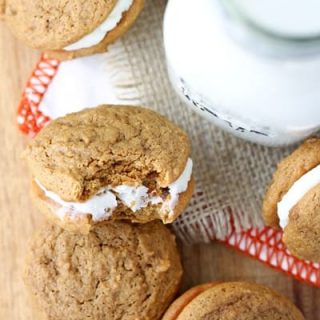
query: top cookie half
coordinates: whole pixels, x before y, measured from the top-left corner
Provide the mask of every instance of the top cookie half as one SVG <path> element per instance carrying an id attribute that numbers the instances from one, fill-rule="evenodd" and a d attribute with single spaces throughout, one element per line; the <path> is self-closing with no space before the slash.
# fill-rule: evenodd
<path id="1" fill-rule="evenodd" d="M 64 0 L 60 1 L 18 0 L 8 0 L 3 2 L 0 1 L 0 13 L 15 36 L 27 44 L 27 45 L 40 50 L 53 52 L 53 55 L 60 58 L 69 58 L 91 54 L 106 51 L 107 45 L 111 43 L 125 32 L 130 27 L 137 17 L 143 6 L 143 0 Z"/>
<path id="2" fill-rule="evenodd" d="M 307 173 L 319 165 L 320 165 L 320 138 L 310 138 L 303 143 L 294 152 L 284 159 L 278 164 L 277 169 L 274 174 L 265 196 L 263 206 L 263 213 L 266 224 L 272 226 L 279 226 L 278 208 L 277 207 L 283 198 L 297 181 Z"/>
<path id="3" fill-rule="evenodd" d="M 141 107 L 119 106 L 101 106 L 71 114 L 56 120 L 42 130 L 26 149 L 25 155 L 38 188 L 48 197 L 60 204 L 69 203 L 72 210 L 72 203 L 79 203 L 84 204 L 95 197 L 99 201 L 106 196 L 107 191 L 112 193 L 106 201 L 115 201 L 119 198 L 122 205 L 131 208 L 133 212 L 148 207 L 171 206 L 173 211 L 182 204 L 183 194 L 190 190 L 192 162 L 189 158 L 190 150 L 189 140 L 185 132 L 164 117 L 150 110 Z M 107 209 L 114 209 L 112 203 Z"/>
<path id="4" fill-rule="evenodd" d="M 304 318 L 300 311 L 286 298 L 280 295 L 276 292 L 266 287 L 254 283 L 238 282 L 229 282 L 225 283 L 215 283 L 202 285 L 192 288 L 174 302 L 164 315 L 163 320 L 221 320 L 253 320 L 257 319 L 266 320 L 303 320 Z"/>

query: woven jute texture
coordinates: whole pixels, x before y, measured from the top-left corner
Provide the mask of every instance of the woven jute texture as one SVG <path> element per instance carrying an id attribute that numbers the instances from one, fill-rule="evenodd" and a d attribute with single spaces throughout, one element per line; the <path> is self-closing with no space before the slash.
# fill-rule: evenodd
<path id="1" fill-rule="evenodd" d="M 243 141 L 215 127 L 210 123 L 196 114 L 183 103 L 173 90 L 168 79 L 163 44 L 162 26 L 166 3 L 164 0 L 149 0 L 137 23 L 133 28 L 121 41 L 125 49 L 134 80 L 134 84 L 139 92 L 140 99 L 143 104 L 167 116 L 187 131 L 192 141 L 192 157 L 194 161 L 194 170 L 196 182 L 196 191 L 189 207 L 173 226 L 178 236 L 186 242 L 201 242 L 211 240 L 215 238 L 222 239 L 230 232 L 232 224 L 239 231 L 254 226 L 261 226 L 263 222 L 261 216 L 261 204 L 263 195 L 278 161 L 289 152 L 289 148 L 268 148 Z"/>

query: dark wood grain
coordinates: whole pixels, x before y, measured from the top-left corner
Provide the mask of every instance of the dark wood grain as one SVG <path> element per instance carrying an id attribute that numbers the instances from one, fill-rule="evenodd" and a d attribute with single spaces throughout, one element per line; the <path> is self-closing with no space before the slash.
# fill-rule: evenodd
<path id="1" fill-rule="evenodd" d="M 29 178 L 25 166 L 21 160 L 20 155 L 25 145 L 27 139 L 18 132 L 15 121 L 15 114 L 21 91 L 29 74 L 39 54 L 26 48 L 13 39 L 4 26 L 0 24 L 0 118 L 1 123 L 0 146 L 0 175 L 1 179 L 0 208 L 0 280 L 1 287 L 0 294 L 0 319 L 13 320 L 36 320 L 37 316 L 32 312 L 22 280 L 23 261 L 26 253 L 28 240 L 40 222 L 36 210 L 32 207 L 29 195 Z M 183 290 L 200 283 L 215 280 L 247 280 L 254 281 L 271 286 L 291 298 L 304 312 L 308 320 L 320 320 L 320 290 L 297 282 L 286 276 L 268 268 L 260 263 L 245 257 L 219 244 L 187 246 L 181 248 L 185 270 Z"/>

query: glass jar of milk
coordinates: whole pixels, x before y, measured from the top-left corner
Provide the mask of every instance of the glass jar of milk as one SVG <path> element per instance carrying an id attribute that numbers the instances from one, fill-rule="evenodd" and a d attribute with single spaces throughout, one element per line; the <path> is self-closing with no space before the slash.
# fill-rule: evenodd
<path id="1" fill-rule="evenodd" d="M 227 130 L 243 138 L 259 143 L 276 146 L 294 143 L 320 130 L 320 0 L 170 0 L 167 7 L 164 24 L 164 39 L 170 77 L 174 86 L 188 104 L 214 123 Z"/>

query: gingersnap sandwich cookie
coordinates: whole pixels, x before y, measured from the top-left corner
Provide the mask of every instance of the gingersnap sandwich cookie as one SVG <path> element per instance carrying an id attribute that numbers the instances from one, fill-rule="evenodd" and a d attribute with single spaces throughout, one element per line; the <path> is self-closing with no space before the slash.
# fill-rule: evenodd
<path id="1" fill-rule="evenodd" d="M 190 152 L 189 139 L 184 131 L 159 114 L 145 108 L 128 106 L 101 106 L 71 114 L 53 121 L 39 133 L 26 149 L 25 155 L 33 176 L 32 193 L 36 204 L 41 211 L 69 230 L 79 230 L 85 233 L 96 223 L 108 220 L 123 219 L 143 223 L 158 219 L 170 224 L 180 215 L 191 197 L 194 183 L 192 173 L 193 163 L 189 156 Z"/>
<path id="2" fill-rule="evenodd" d="M 134 224 L 117 221 L 97 226 L 86 235 L 71 233 L 54 224 L 45 225 L 33 239 L 26 265 L 25 281 L 31 295 L 34 308 L 46 316 L 48 320 L 65 319 L 71 320 L 96 319 L 156 320 L 160 318 L 174 298 L 179 287 L 182 275 L 182 268 L 174 237 L 166 227 L 160 222 L 156 221 L 145 224 Z"/>
<path id="3" fill-rule="evenodd" d="M 106 51 L 109 44 L 113 42 L 129 29 L 138 16 L 143 6 L 144 0 L 89 0 L 80 2 L 76 0 L 52 1 L 26 0 L 6 0 L 2 6 L 2 17 L 14 35 L 29 46 L 38 50 L 49 52 L 50 56 L 61 59 L 68 59 Z"/>
<path id="4" fill-rule="evenodd" d="M 169 307 L 162 320 L 243 320 L 253 320 L 257 319 L 272 320 L 303 320 L 304 318 L 300 311 L 286 298 L 266 287 L 252 283 L 240 282 L 231 282 L 229 283 L 209 283 L 192 288 L 179 298 Z"/>
<path id="5" fill-rule="evenodd" d="M 265 196 L 263 206 L 263 213 L 266 224 L 275 227 L 281 227 L 284 231 L 282 239 L 292 254 L 300 258 L 317 262 L 320 261 L 320 138 L 311 138 L 302 144 L 299 148 L 286 158 L 280 162 Z"/>

